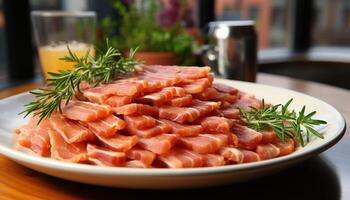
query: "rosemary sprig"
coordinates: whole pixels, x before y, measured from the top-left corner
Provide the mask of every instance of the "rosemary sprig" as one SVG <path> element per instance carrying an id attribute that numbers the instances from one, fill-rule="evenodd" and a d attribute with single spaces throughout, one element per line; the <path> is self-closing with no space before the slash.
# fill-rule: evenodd
<path id="1" fill-rule="evenodd" d="M 53 112 L 58 110 L 61 111 L 61 103 L 65 101 L 66 105 L 78 91 L 80 93 L 80 83 L 83 81 L 96 85 L 107 83 L 121 74 L 133 71 L 135 65 L 139 64 L 139 61 L 135 61 L 133 58 L 137 49 L 131 49 L 130 54 L 128 58 L 124 57 L 118 50 L 110 46 L 109 45 L 107 40 L 107 48 L 106 52 L 102 53 L 95 59 L 90 56 L 88 51 L 83 57 L 79 57 L 70 50 L 68 46 L 67 46 L 69 54 L 60 60 L 74 63 L 73 69 L 69 70 L 60 70 L 56 73 L 48 72 L 51 77 L 47 80 L 48 88 L 41 88 L 36 91 L 29 92 L 35 96 L 35 100 L 25 105 L 25 110 L 19 114 L 25 114 L 24 118 L 31 113 L 35 116 L 39 116 L 39 123 L 45 118 L 49 117 Z"/>
<path id="2" fill-rule="evenodd" d="M 280 104 L 272 106 L 266 106 L 263 98 L 261 110 L 253 107 L 248 110 L 244 110 L 240 108 L 240 112 L 241 120 L 249 127 L 258 131 L 260 130 L 272 128 L 275 132 L 279 139 L 284 142 L 286 137 L 289 137 L 297 139 L 300 142 L 301 146 L 305 146 L 304 138 L 306 137 L 307 144 L 310 140 L 310 134 L 320 138 L 324 138 L 323 135 L 314 129 L 314 126 L 319 125 L 325 124 L 328 122 L 321 120 L 312 118 L 316 115 L 316 110 L 308 114 L 305 113 L 305 105 L 298 113 L 293 110 L 289 112 L 288 108 L 291 103 L 294 99 L 291 99 L 284 104 L 285 105 Z"/>

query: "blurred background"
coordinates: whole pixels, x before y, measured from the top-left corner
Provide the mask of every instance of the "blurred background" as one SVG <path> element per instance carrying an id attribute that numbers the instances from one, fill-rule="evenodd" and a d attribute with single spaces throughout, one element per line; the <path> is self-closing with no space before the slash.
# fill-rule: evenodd
<path id="1" fill-rule="evenodd" d="M 195 0 L 164 0 L 143 2 L 138 0 L 23 0 L 0 0 L 0 89 L 40 79 L 39 65 L 30 22 L 30 10 L 53 10 L 76 11 L 92 10 L 97 13 L 98 21 L 96 33 L 96 46 L 99 47 L 104 41 L 104 37 L 109 37 L 112 44 L 125 51 L 130 47 L 139 46 L 141 52 L 171 52 L 175 54 L 174 58 L 168 55 L 165 62 L 175 58 L 175 64 L 186 65 L 204 65 L 198 55 L 201 45 L 206 43 L 207 26 L 208 22 L 218 20 L 237 20 L 250 19 L 256 21 L 256 29 L 258 36 L 258 55 L 259 71 L 319 82 L 350 89 L 350 15 L 350 0 L 207 0 L 203 1 Z"/>

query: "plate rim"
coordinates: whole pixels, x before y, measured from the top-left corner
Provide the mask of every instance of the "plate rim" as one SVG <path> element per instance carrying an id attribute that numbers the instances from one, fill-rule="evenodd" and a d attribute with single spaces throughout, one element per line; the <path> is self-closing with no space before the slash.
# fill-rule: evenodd
<path id="1" fill-rule="evenodd" d="M 334 133 L 333 137 L 326 141 L 326 142 L 309 149 L 304 150 L 298 154 L 292 154 L 267 160 L 250 163 L 244 163 L 237 165 L 230 165 L 211 167 L 189 168 L 175 169 L 167 168 L 161 169 L 159 168 L 145 169 L 118 167 L 104 167 L 60 161 L 49 158 L 42 157 L 32 154 L 19 151 L 13 148 L 10 148 L 0 143 L 0 153 L 6 157 L 17 162 L 17 160 L 37 166 L 63 171 L 84 174 L 106 175 L 119 176 L 157 176 L 155 177 L 164 176 L 186 176 L 191 175 L 191 176 L 207 174 L 206 175 L 239 172 L 272 167 L 279 164 L 282 165 L 293 161 L 297 161 L 303 159 L 316 155 L 328 149 L 341 140 L 346 132 L 347 125 L 344 116 L 333 106 L 322 100 L 307 94 L 293 90 L 259 83 L 254 83 L 242 81 L 231 80 L 216 78 L 215 81 L 220 82 L 229 82 L 233 83 L 237 82 L 241 84 L 247 84 L 251 86 L 257 85 L 274 89 L 287 91 L 290 92 L 305 96 L 314 100 L 322 102 L 334 110 L 339 116 L 341 120 L 341 123 L 337 133 Z M 6 101 L 17 98 L 21 96 L 30 95 L 28 91 L 1 99 L 0 101 Z M 0 128 L 0 134 L 7 131 Z"/>

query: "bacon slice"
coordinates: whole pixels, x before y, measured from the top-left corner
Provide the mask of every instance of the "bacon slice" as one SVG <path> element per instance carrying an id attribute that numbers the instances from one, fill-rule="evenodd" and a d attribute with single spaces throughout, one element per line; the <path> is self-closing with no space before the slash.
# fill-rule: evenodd
<path id="1" fill-rule="evenodd" d="M 137 160 L 130 160 L 132 161 L 127 161 L 124 166 L 124 167 L 135 168 L 146 168 L 150 167 L 141 161 Z"/>
<path id="2" fill-rule="evenodd" d="M 113 151 L 103 148 L 90 144 L 88 144 L 87 147 L 87 154 L 89 158 L 89 160 L 93 162 L 98 165 L 103 166 L 120 166 L 124 164 L 125 160 L 125 153 L 121 152 L 117 152 Z M 97 159 L 100 162 L 96 162 Z"/>
<path id="3" fill-rule="evenodd" d="M 201 126 L 202 126 L 204 131 L 207 131 L 213 133 L 226 133 L 230 132 L 230 129 L 232 125 L 232 122 L 228 119 L 223 117 L 211 116 L 209 117 L 203 118 L 205 119 L 201 122 Z"/>
<path id="4" fill-rule="evenodd" d="M 114 136 L 117 132 L 119 130 L 125 129 L 126 125 L 125 121 L 111 114 L 107 117 L 102 119 L 101 120 L 92 122 L 84 123 L 86 126 L 96 134 L 102 137 L 109 137 Z"/>
<path id="5" fill-rule="evenodd" d="M 161 121 L 156 120 L 158 121 L 157 122 L 156 126 L 153 127 L 148 129 L 141 130 L 136 128 L 132 126 L 128 126 L 128 129 L 131 134 L 136 135 L 143 138 L 148 138 L 164 133 L 169 133 L 171 130 L 171 126 Z"/>
<path id="6" fill-rule="evenodd" d="M 198 125 L 192 125 L 178 124 L 178 123 L 163 119 L 161 121 L 165 122 L 166 123 L 171 126 L 171 129 L 172 133 L 176 134 L 183 137 L 196 136 L 200 133 L 202 132 L 202 126 Z"/>
<path id="7" fill-rule="evenodd" d="M 203 101 L 198 100 L 194 100 L 192 105 L 192 109 L 193 108 L 199 111 L 200 115 L 199 117 L 202 117 L 212 112 L 213 110 L 218 109 L 220 108 L 220 104 L 219 102 Z"/>
<path id="8" fill-rule="evenodd" d="M 185 96 L 174 98 L 170 101 L 170 105 L 173 106 L 178 107 L 182 107 L 189 106 L 192 102 L 192 95 L 187 95 Z"/>
<path id="9" fill-rule="evenodd" d="M 204 156 L 194 152 L 180 148 L 175 148 L 169 151 L 169 153 L 158 156 L 158 159 L 168 166 L 170 168 L 183 168 L 200 167 L 204 165 L 205 164 L 205 160 Z"/>
<path id="10" fill-rule="evenodd" d="M 14 131 L 18 134 L 17 143 L 22 146 L 28 148 L 36 154 L 40 155 L 41 156 L 45 156 L 49 154 L 51 145 L 50 144 L 50 138 L 48 132 L 49 128 L 50 130 L 49 124 L 47 120 L 43 120 L 39 125 L 37 125 L 38 121 L 38 117 L 32 117 L 27 124 L 24 125 Z"/>
<path id="11" fill-rule="evenodd" d="M 86 161 L 88 157 L 87 158 L 86 143 L 84 142 L 79 142 L 71 144 L 68 144 L 60 134 L 53 130 L 48 129 L 48 132 L 50 137 L 51 149 L 51 157 L 55 159 L 69 162 L 73 162 L 76 163 Z"/>
<path id="12" fill-rule="evenodd" d="M 153 152 L 157 154 L 163 154 L 168 152 L 175 144 L 177 140 L 177 136 L 174 134 L 163 134 L 150 138 L 139 138 L 139 146 L 145 149 Z"/>
<path id="13" fill-rule="evenodd" d="M 187 121 L 187 122 L 191 122 L 198 118 L 200 115 L 201 114 L 197 109 L 189 107 L 180 107 L 168 106 L 164 106 L 166 107 L 161 107 L 159 110 L 159 117 L 165 119 L 166 119 L 177 122 L 182 124 L 183 123 Z"/>
<path id="14" fill-rule="evenodd" d="M 78 123 L 65 118 L 60 114 L 57 113 L 53 113 L 50 117 L 48 121 L 51 126 L 52 129 L 61 134 L 61 135 L 67 143 L 71 144 L 72 143 L 86 141 L 91 141 L 95 139 L 95 137 L 93 133 L 86 128 L 78 124 Z"/>
<path id="15" fill-rule="evenodd" d="M 244 110 L 248 110 L 252 109 L 249 107 L 256 107 L 254 108 L 260 109 L 262 104 L 261 100 L 257 99 L 252 95 L 249 95 L 244 93 L 242 94 L 241 92 L 241 96 L 234 104 L 235 107 L 240 108 Z"/>
<path id="16" fill-rule="evenodd" d="M 194 98 L 204 101 L 208 101 L 215 100 L 218 94 L 217 90 L 211 87 L 208 88 L 204 91 L 200 93 L 194 94 L 193 93 Z"/>
<path id="17" fill-rule="evenodd" d="M 272 144 L 259 144 L 256 148 L 256 153 L 260 156 L 261 160 L 264 160 L 273 158 L 279 156 L 280 152 L 279 148 Z"/>
<path id="18" fill-rule="evenodd" d="M 226 134 L 200 134 L 200 135 L 193 137 L 181 137 L 178 142 L 179 144 L 180 145 L 195 152 L 203 154 L 214 153 L 220 148 L 224 146 L 227 146 L 228 142 L 228 137 L 230 137 Z"/>
<path id="19" fill-rule="evenodd" d="M 112 96 L 108 98 L 103 102 L 109 105 L 113 107 L 118 107 L 129 104 L 131 102 L 132 98 L 129 96 Z"/>
<path id="20" fill-rule="evenodd" d="M 135 96 L 139 93 L 142 92 L 145 84 L 141 82 L 122 81 L 124 82 L 117 82 L 88 89 L 83 92 L 84 96 L 88 98 L 90 101 L 99 103 L 103 103 L 108 97 L 113 96 L 131 96 L 129 97 Z"/>
<path id="21" fill-rule="evenodd" d="M 190 83 L 183 86 L 182 86 L 185 91 L 190 94 L 196 94 L 200 93 L 204 91 L 209 87 L 211 83 L 209 78 L 200 78 L 202 79 L 198 79 Z"/>
<path id="22" fill-rule="evenodd" d="M 225 165 L 225 160 L 223 156 L 214 154 L 207 154 L 206 156 L 205 154 L 206 160 L 205 158 L 206 162 L 205 166 L 211 167 L 212 166 L 221 166 Z"/>
<path id="23" fill-rule="evenodd" d="M 295 151 L 295 145 L 296 145 L 294 140 L 290 138 L 285 138 L 285 142 L 279 141 L 279 140 L 274 143 L 274 144 L 278 149 L 279 147 L 280 152 L 279 156 L 282 156 L 287 155 Z"/>
<path id="24" fill-rule="evenodd" d="M 166 76 L 168 74 L 176 74 L 184 79 L 196 79 L 206 77 L 208 76 L 211 68 L 206 66 L 207 67 L 200 67 L 202 68 L 195 67 L 185 66 L 187 67 L 177 66 L 171 66 L 153 65 L 146 65 L 142 68 L 146 71 L 156 72 L 158 73 Z"/>
<path id="25" fill-rule="evenodd" d="M 164 88 L 158 92 L 152 93 L 144 96 L 134 100 L 136 101 L 134 102 L 143 103 L 151 103 L 154 105 L 159 106 L 168 101 L 171 100 L 176 92 L 175 88 L 171 87 L 167 87 L 165 88 Z"/>
<path id="26" fill-rule="evenodd" d="M 235 88 L 227 85 L 226 84 L 218 83 L 216 83 L 216 82 L 212 84 L 212 87 L 216 89 L 216 90 L 221 92 L 230 94 L 235 95 L 238 93 L 238 89 Z"/>
<path id="27" fill-rule="evenodd" d="M 186 95 L 186 92 L 183 88 L 179 87 L 174 87 L 176 86 L 172 87 L 175 89 L 174 97 L 182 97 Z"/>
<path id="28" fill-rule="evenodd" d="M 158 112 L 158 108 L 143 104 L 132 103 L 130 104 L 115 108 L 112 108 L 113 110 L 116 114 L 125 115 L 132 115 L 136 114 L 145 115 L 158 116 L 159 110 Z"/>
<path id="29" fill-rule="evenodd" d="M 127 123 L 129 127 L 132 127 L 136 129 L 141 129 L 139 130 L 150 128 L 156 126 L 156 119 L 150 116 L 144 115 L 138 115 L 136 116 L 130 115 L 128 116 L 124 116 L 124 118 Z"/>
<path id="30" fill-rule="evenodd" d="M 252 151 L 241 149 L 240 150 L 243 154 L 243 163 L 246 163 L 259 161 L 261 160 L 259 155 L 256 153 Z"/>
<path id="31" fill-rule="evenodd" d="M 261 130 L 258 132 L 262 133 L 262 139 L 261 143 L 268 144 L 268 143 L 272 143 L 274 142 L 276 138 L 276 134 L 273 129 L 268 129 L 270 130 Z"/>
<path id="32" fill-rule="evenodd" d="M 240 113 L 239 109 L 231 107 L 232 108 L 228 108 L 221 110 L 220 111 L 223 116 L 227 118 L 234 119 L 240 119 Z"/>
<path id="33" fill-rule="evenodd" d="M 72 120 L 76 120 L 86 122 L 95 121 L 99 119 L 107 117 L 111 112 L 111 110 L 110 106 L 97 104 L 89 102 L 71 100 L 66 106 L 63 102 L 62 110 L 62 114 L 67 118 Z"/>
<path id="34" fill-rule="evenodd" d="M 97 135 L 98 139 L 106 146 L 111 149 L 115 151 L 127 152 L 128 151 L 134 146 L 137 144 L 138 140 L 137 136 L 126 136 L 118 134 L 114 136 L 109 138 L 105 138 Z"/>
<path id="35" fill-rule="evenodd" d="M 139 160 L 140 161 L 148 166 L 150 166 L 152 164 L 156 157 L 156 154 L 150 151 L 136 148 L 132 148 L 132 149 L 125 153 L 127 158 L 135 160 Z"/>
<path id="36" fill-rule="evenodd" d="M 233 133 L 237 135 L 239 142 L 239 147 L 243 148 L 244 149 L 251 150 L 255 149 L 262 139 L 262 134 L 254 130 L 247 127 L 234 124 L 233 128 L 231 130 Z"/>
<path id="37" fill-rule="evenodd" d="M 239 149 L 231 147 L 224 147 L 220 149 L 219 154 L 223 156 L 224 157 L 226 162 L 229 163 L 242 163 L 244 159 L 244 155 L 243 154 Z"/>
<path id="38" fill-rule="evenodd" d="M 154 73 L 149 71 L 145 71 L 144 73 L 143 71 L 143 78 L 147 79 L 147 80 L 151 79 L 156 80 L 161 82 L 162 87 L 167 87 L 172 86 L 181 82 L 182 80 L 183 79 L 179 76 L 174 74 L 163 74 L 158 72 Z"/>

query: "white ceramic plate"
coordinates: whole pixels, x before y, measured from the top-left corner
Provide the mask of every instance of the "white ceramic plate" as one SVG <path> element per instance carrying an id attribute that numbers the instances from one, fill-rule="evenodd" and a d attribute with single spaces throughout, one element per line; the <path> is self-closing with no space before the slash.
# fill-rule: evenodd
<path id="1" fill-rule="evenodd" d="M 23 105 L 34 98 L 28 93 L 23 93 L 0 101 L 0 153 L 20 164 L 40 172 L 64 179 L 85 183 L 107 186 L 130 188 L 190 188 L 216 185 L 231 182 L 237 182 L 244 181 L 274 172 L 292 165 L 305 159 L 316 155 L 332 146 L 341 138 L 345 131 L 345 121 L 341 114 L 329 104 L 310 96 L 289 90 L 265 85 L 244 82 L 223 80 L 216 80 L 231 85 L 249 93 L 255 94 L 259 98 L 263 98 L 272 103 L 283 103 L 292 98 L 294 99 L 292 106 L 299 111 L 304 104 L 311 111 L 315 110 L 318 112 L 316 117 L 327 121 L 329 123 L 324 127 L 318 127 L 324 135 L 325 139 L 318 139 L 314 138 L 306 147 L 300 148 L 295 152 L 289 155 L 269 160 L 252 163 L 215 167 L 184 169 L 138 169 L 111 167 L 102 167 L 80 164 L 67 163 L 37 156 L 16 150 L 13 146 L 13 132 L 14 128 L 18 127 L 27 121 L 17 114 L 23 109 Z"/>

